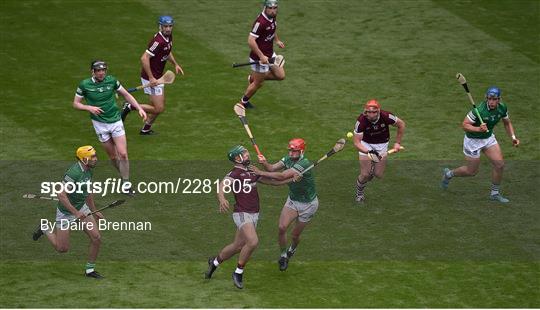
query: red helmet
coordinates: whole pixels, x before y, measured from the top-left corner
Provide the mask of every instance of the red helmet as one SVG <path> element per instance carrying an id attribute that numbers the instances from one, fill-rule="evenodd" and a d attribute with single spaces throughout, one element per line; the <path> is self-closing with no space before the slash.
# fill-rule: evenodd
<path id="1" fill-rule="evenodd" d="M 378 101 L 374 99 L 371 99 L 365 104 L 364 109 L 367 110 L 370 108 L 375 108 L 376 110 L 380 110 L 380 105 Z"/>
<path id="2" fill-rule="evenodd" d="M 304 140 L 300 138 L 294 138 L 290 140 L 288 144 L 288 148 L 289 150 L 298 151 L 304 151 L 305 149 L 305 145 L 306 145 Z"/>

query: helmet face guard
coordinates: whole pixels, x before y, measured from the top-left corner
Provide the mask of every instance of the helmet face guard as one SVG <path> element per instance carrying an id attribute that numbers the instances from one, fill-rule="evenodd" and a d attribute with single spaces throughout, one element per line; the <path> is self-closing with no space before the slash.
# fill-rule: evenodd
<path id="1" fill-rule="evenodd" d="M 241 164 L 245 166 L 247 166 L 250 164 L 250 160 L 248 156 L 248 158 L 242 158 L 245 156 L 241 155 L 248 150 L 244 146 L 240 145 L 237 145 L 232 148 L 229 151 L 227 156 L 230 161 L 234 163 Z M 239 156 L 240 158 L 240 162 L 239 162 L 235 159 Z"/>
<path id="2" fill-rule="evenodd" d="M 291 139 L 288 144 L 288 148 L 289 152 L 293 151 L 294 152 L 299 152 L 299 156 L 293 158 L 298 158 L 304 154 L 305 150 L 306 144 L 304 140 L 300 138 L 293 138 L 295 139 Z"/>

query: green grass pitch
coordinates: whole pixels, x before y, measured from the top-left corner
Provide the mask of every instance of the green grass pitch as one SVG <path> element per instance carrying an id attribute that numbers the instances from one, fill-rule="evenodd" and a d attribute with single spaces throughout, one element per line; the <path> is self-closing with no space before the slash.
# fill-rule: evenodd
<path id="1" fill-rule="evenodd" d="M 296 135 L 307 139 L 309 159 L 317 159 L 352 128 L 365 100 L 378 97 L 384 109 L 394 112 L 408 124 L 403 144 L 408 150 L 392 156 L 384 179 L 368 185 L 366 206 L 354 205 L 354 183 L 359 167 L 351 145 L 315 170 L 321 205 L 286 273 L 278 272 L 277 219 L 288 190 L 261 185 L 262 214 L 258 229 L 260 244 L 245 271 L 245 290 L 235 289 L 230 278 L 235 259 L 222 264 L 211 281 L 203 280 L 207 256 L 214 255 L 233 237 L 234 227 L 229 215 L 218 214 L 215 194 L 185 195 L 140 195 L 106 214 L 110 220 L 152 221 L 152 232 L 103 232 L 103 244 L 96 268 L 107 277 L 99 283 L 82 277 L 88 242 L 82 233 L 72 233 L 70 253 L 56 254 L 44 239 L 34 243 L 29 236 L 40 218 L 54 218 L 54 205 L 45 201 L 21 199 L 24 192 L 39 192 L 39 181 L 57 181 L 71 161 L 77 145 L 94 144 L 102 161 L 94 173 L 97 181 L 115 175 L 98 143 L 88 116 L 70 107 L 77 83 L 88 76 L 89 61 L 101 57 L 109 63 L 109 72 L 129 87 L 139 85 L 139 58 L 155 29 L 157 15 L 167 13 L 176 17 L 174 54 L 187 73 L 167 89 L 167 110 L 156 122 L 157 137 L 140 137 L 137 133 L 141 124 L 132 114 L 125 123 L 134 180 L 173 180 L 178 177 L 219 179 L 231 168 L 224 155 L 231 145 L 250 142 L 231 108 L 245 89 L 248 69 L 231 69 L 231 63 L 247 61 L 247 32 L 261 8 L 259 0 L 209 1 L 71 1 L 5 0 L 0 5 L 2 106 L 0 117 L 0 307 L 116 307 L 120 308 L 153 307 L 311 307 L 517 308 L 540 307 L 540 232 L 539 189 L 540 131 L 536 120 L 540 95 L 540 2 L 524 0 L 325 1 L 280 0 L 279 35 L 285 42 L 287 80 L 266 83 L 253 99 L 256 109 L 248 112 L 249 122 L 264 154 L 272 161 L 285 154 L 286 141 Z M 503 206 L 487 201 L 491 166 L 485 160 L 477 177 L 456 180 L 445 193 L 437 187 L 442 167 L 460 165 L 463 130 L 459 127 L 470 106 L 465 94 L 455 78 L 456 71 L 466 75 L 474 98 L 479 101 L 488 85 L 497 84 L 501 89 L 522 147 L 513 149 L 501 123 L 495 130 L 507 162 L 502 189 L 512 202 Z M 102 205 L 115 197 L 97 198 Z M 135 98 L 146 101 L 140 92 Z"/>

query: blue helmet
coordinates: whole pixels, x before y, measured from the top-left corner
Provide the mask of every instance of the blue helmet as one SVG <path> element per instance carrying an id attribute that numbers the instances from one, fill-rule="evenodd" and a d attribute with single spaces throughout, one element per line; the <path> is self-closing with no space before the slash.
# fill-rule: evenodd
<path id="1" fill-rule="evenodd" d="M 486 98 L 493 97 L 500 98 L 501 96 L 501 92 L 499 88 L 495 86 L 492 86 L 488 88 L 486 92 Z"/>
<path id="2" fill-rule="evenodd" d="M 174 20 L 171 16 L 167 15 L 162 15 L 164 16 L 160 16 L 158 20 L 158 24 L 163 26 L 166 25 L 174 25 Z"/>

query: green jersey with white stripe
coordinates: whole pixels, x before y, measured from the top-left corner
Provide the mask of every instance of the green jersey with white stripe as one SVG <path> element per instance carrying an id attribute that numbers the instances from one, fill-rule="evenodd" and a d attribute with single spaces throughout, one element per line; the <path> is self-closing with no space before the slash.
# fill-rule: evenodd
<path id="1" fill-rule="evenodd" d="M 290 199 L 295 201 L 308 203 L 314 200 L 317 196 L 314 179 L 313 170 L 310 170 L 304 174 L 301 180 L 297 182 L 288 183 L 289 189 L 289 195 Z M 306 169 L 311 166 L 312 163 L 306 158 L 302 155 L 298 160 L 299 161 L 294 161 L 287 155 L 280 160 L 285 165 L 286 169 L 292 168 L 300 173 Z"/>
<path id="2" fill-rule="evenodd" d="M 78 210 L 79 210 L 84 206 L 86 199 L 89 195 L 89 188 L 93 173 L 91 169 L 85 170 L 80 162 L 77 162 L 70 167 L 66 172 L 63 178 L 63 183 L 65 184 L 69 183 L 75 185 L 75 188 L 69 188 L 67 191 L 67 196 L 71 204 Z M 57 206 L 60 211 L 65 214 L 71 215 L 71 212 L 59 201 Z"/>
<path id="3" fill-rule="evenodd" d="M 501 100 L 495 109 L 489 109 L 487 101 L 482 101 L 477 107 L 478 113 L 481 117 L 484 122 L 487 126 L 488 130 L 487 132 L 466 132 L 466 136 L 469 138 L 480 139 L 485 139 L 490 137 L 493 133 L 493 129 L 500 119 L 504 119 L 508 118 L 508 113 L 506 104 L 504 104 Z M 475 113 L 474 108 L 467 114 L 467 118 L 472 122 L 473 122 L 475 127 L 479 127 L 481 123 L 476 112 Z"/>
<path id="4" fill-rule="evenodd" d="M 114 77 L 110 75 L 107 75 L 102 82 L 98 82 L 92 77 L 81 81 L 76 91 L 76 96 L 84 98 L 86 100 L 86 104 L 100 108 L 104 111 L 98 115 L 91 114 L 91 118 L 94 120 L 105 123 L 113 123 L 121 120 L 119 108 L 117 107 L 115 95 L 117 90 L 121 87 L 120 82 Z"/>

